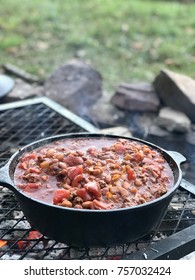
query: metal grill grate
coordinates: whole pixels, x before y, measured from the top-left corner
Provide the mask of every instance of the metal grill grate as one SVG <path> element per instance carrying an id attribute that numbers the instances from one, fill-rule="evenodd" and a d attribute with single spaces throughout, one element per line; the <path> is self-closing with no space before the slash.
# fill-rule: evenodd
<path id="1" fill-rule="evenodd" d="M 159 250 L 154 248 L 154 244 L 158 244 L 161 240 L 165 240 L 177 233 L 195 224 L 195 197 L 186 191 L 178 190 L 173 199 L 169 207 L 167 212 L 158 228 L 154 232 L 132 244 L 126 244 L 122 246 L 91 249 L 73 248 L 49 239 L 43 236 L 36 239 L 29 239 L 29 233 L 33 230 L 24 216 L 17 202 L 13 193 L 4 187 L 0 187 L 0 240 L 4 241 L 5 245 L 0 248 L 0 259 L 133 259 L 137 252 L 141 254 L 136 258 L 143 258 L 143 250 L 150 248 L 157 254 Z M 37 103 L 35 104 L 16 108 L 12 108 L 0 111 L 0 166 L 19 148 L 31 142 L 45 137 L 63 133 L 80 132 L 88 131 L 87 130 L 67 117 L 63 116 L 43 103 Z"/>
<path id="2" fill-rule="evenodd" d="M 12 109 L 1 112 L 0 119 L 1 120 L 0 125 L 1 145 L 0 150 L 1 162 L 8 159 L 13 152 L 17 149 L 31 142 L 45 137 L 63 133 L 82 132 L 87 131 L 65 118 L 63 118 L 56 112 L 52 110 L 43 104 L 35 104 L 33 105 L 20 108 Z"/>

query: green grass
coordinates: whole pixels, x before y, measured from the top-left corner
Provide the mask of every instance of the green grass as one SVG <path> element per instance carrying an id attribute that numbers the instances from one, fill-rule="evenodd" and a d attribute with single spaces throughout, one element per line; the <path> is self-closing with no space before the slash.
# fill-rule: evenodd
<path id="1" fill-rule="evenodd" d="M 134 0 L 68 0 L 64 1 L 58 0 L 32 0 L 1 0 L 0 17 L 0 64 L 11 63 L 41 77 L 47 77 L 58 67 L 74 57 L 80 56 L 82 60 L 90 64 L 102 74 L 104 81 L 104 88 L 111 92 L 122 81 L 130 82 L 137 81 L 152 81 L 161 69 L 165 68 L 185 74 L 195 79 L 195 3 L 183 4 L 179 2 Z"/>

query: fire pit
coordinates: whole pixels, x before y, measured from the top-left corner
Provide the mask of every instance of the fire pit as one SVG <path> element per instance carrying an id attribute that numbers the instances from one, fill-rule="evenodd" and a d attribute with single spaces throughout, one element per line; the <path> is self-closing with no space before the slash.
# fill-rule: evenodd
<path id="1" fill-rule="evenodd" d="M 58 242 L 51 240 L 35 231 L 29 224 L 23 214 L 15 198 L 14 194 L 4 187 L 0 187 L 0 259 L 98 259 L 177 259 L 191 252 L 195 245 L 195 196 L 189 192 L 180 188 L 174 196 L 165 215 L 155 230 L 140 240 L 130 244 L 126 244 L 122 246 L 99 248 L 86 249 L 82 248 L 74 248 Z M 80 132 L 95 132 L 96 128 L 87 122 L 73 114 L 47 98 L 35 98 L 35 99 L 6 104 L 0 106 L 0 139 L 1 143 L 0 150 L 0 166 L 3 166 L 6 160 L 19 148 L 33 141 L 50 136 L 63 133 Z M 188 171 L 186 179 L 190 180 L 190 174 Z M 169 143 L 173 146 L 171 139 L 169 139 Z"/>

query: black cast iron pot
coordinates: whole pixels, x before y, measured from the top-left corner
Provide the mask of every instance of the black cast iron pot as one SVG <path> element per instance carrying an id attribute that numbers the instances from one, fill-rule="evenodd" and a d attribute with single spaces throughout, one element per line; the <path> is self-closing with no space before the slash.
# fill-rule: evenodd
<path id="1" fill-rule="evenodd" d="M 135 138 L 97 134 L 68 134 L 56 136 L 37 141 L 30 144 L 21 149 L 13 155 L 4 167 L 0 169 L 0 185 L 7 187 L 14 192 L 24 214 L 32 227 L 36 229 L 46 236 L 55 240 L 72 246 L 81 247 L 98 247 L 119 245 L 135 241 L 152 231 L 158 224 L 162 218 L 170 202 L 182 179 L 182 173 L 180 167 L 181 162 L 185 161 L 184 156 L 176 152 L 170 151 L 166 151 L 155 145 L 145 141 Z M 19 159 L 24 152 L 31 151 L 37 148 L 57 140 L 68 138 L 79 138 L 91 137 L 96 138 L 104 137 L 113 138 L 123 138 L 138 141 L 158 150 L 169 164 L 174 174 L 174 185 L 166 194 L 159 198 L 141 205 L 127 208 L 108 210 L 91 210 L 68 208 L 47 204 L 30 197 L 14 185 L 14 172 Z"/>

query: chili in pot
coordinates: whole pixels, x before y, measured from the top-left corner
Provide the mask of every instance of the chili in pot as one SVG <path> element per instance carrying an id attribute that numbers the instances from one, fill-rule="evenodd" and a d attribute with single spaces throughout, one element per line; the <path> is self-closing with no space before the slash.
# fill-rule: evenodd
<path id="1" fill-rule="evenodd" d="M 162 196 L 167 193 L 174 183 L 174 177 L 171 168 L 160 152 L 144 143 L 133 140 L 121 138 L 78 138 L 58 140 L 29 152 L 24 153 L 17 164 L 14 176 L 15 185 L 30 196 L 44 202 L 64 207 L 80 209 L 105 210 L 123 208 L 139 205 L 153 200 Z"/>
<path id="2" fill-rule="evenodd" d="M 53 136 L 36 141 L 18 150 L 0 170 L 0 185 L 7 187 L 13 191 L 26 218 L 32 227 L 44 235 L 59 242 L 78 247 L 101 247 L 118 245 L 135 241 L 147 234 L 157 227 L 163 216 L 174 194 L 182 181 L 181 163 L 186 160 L 184 156 L 174 151 L 167 151 L 151 143 L 137 138 L 95 133 L 76 133 Z M 148 201 L 151 196 L 152 200 Z"/>

